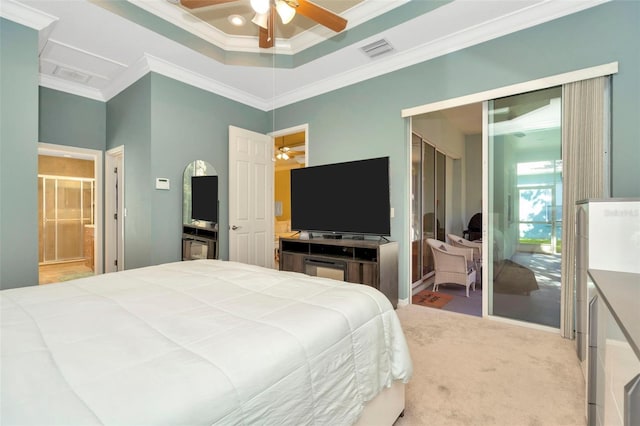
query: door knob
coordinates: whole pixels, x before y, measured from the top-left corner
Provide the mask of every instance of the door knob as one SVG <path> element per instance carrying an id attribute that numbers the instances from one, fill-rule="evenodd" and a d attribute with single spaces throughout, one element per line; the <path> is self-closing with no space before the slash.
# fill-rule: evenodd
<path id="1" fill-rule="evenodd" d="M 239 226 L 234 225 L 232 226 L 231 227 L 232 230 L 236 230 L 240 228 Z"/>

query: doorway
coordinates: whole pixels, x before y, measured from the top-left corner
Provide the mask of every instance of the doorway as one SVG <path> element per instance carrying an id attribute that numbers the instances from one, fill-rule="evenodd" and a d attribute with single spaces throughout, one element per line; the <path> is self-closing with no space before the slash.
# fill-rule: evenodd
<path id="1" fill-rule="evenodd" d="M 304 124 L 272 133 L 274 140 L 274 243 L 274 268 L 279 269 L 279 240 L 296 234 L 291 229 L 291 209 L 290 174 L 292 169 L 307 167 L 307 141 L 308 125 Z"/>
<path id="2" fill-rule="evenodd" d="M 99 151 L 40 143 L 38 147 L 39 263 L 39 284 L 50 284 L 102 273 L 102 235 L 100 231 L 102 222 L 102 193 L 101 189 L 102 153 Z"/>
<path id="3" fill-rule="evenodd" d="M 442 232 L 432 238 L 449 243 L 447 235 L 469 236 L 470 220 L 476 213 L 485 213 L 491 220 L 478 235 L 485 241 L 488 249 L 483 250 L 484 268 L 477 267 L 476 291 L 467 298 L 461 285 L 440 286 L 438 291 L 446 296 L 447 303 L 439 309 L 481 316 L 484 308 L 483 297 L 488 299 L 487 314 L 556 329 L 560 327 L 562 195 L 561 120 L 560 110 L 561 86 L 488 101 L 487 130 L 483 129 L 483 115 L 482 102 L 432 112 L 412 117 L 412 124 L 430 137 L 438 148 L 448 153 L 446 164 L 451 165 L 445 174 L 445 209 L 444 215 L 434 206 L 438 219 L 443 218 Z M 484 210 L 481 184 L 483 175 L 482 142 L 484 133 L 488 133 L 489 211 Z M 429 290 L 432 279 L 427 279 L 423 288 Z M 439 166 L 437 161 L 430 167 L 437 171 Z M 415 148 L 415 134 L 411 144 Z M 412 294 L 418 293 L 414 286 Z"/>
<path id="4" fill-rule="evenodd" d="M 492 263 L 488 261 L 489 254 L 489 245 L 494 236 L 489 230 L 489 226 L 497 217 L 487 214 L 490 210 L 489 191 L 493 184 L 489 168 L 490 161 L 488 128 L 489 116 L 489 101 L 561 86 L 563 90 L 575 83 L 612 75 L 618 73 L 618 62 L 586 68 L 502 87 L 420 106 L 403 109 L 400 114 L 404 118 L 411 118 L 410 124 L 413 128 L 414 117 L 437 111 L 442 111 L 481 102 L 483 131 L 481 136 L 482 142 L 481 168 L 482 176 L 482 244 L 482 280 L 485 284 L 493 274 Z M 571 267 L 573 259 L 563 259 L 561 268 L 566 273 L 561 273 L 560 330 L 563 337 L 572 338 L 574 330 L 574 317 L 573 274 Z M 566 211 L 572 206 L 564 206 L 564 209 L 556 209 L 556 213 L 553 217 L 557 231 L 563 228 L 562 223 L 556 223 L 564 218 L 564 222 L 572 224 L 572 211 Z M 493 314 L 488 291 L 483 291 L 482 316 L 490 316 L 495 319 L 501 318 Z M 577 113 L 564 120 L 569 127 L 581 120 L 581 116 Z M 558 330 L 547 326 L 516 320 L 519 324 L 550 330 Z M 503 206 L 511 206 L 512 218 L 518 213 L 508 198 Z M 589 105 L 590 111 L 594 116 L 599 107 L 598 102 Z M 606 128 L 609 124 L 606 106 L 602 125 Z M 403 265 L 406 275 L 410 275 L 410 259 Z M 568 182 L 573 192 L 578 185 L 576 180 Z M 499 244 L 492 244 L 492 250 L 500 250 Z M 573 239 L 564 242 L 564 246 L 572 245 Z M 571 231 L 563 230 L 565 237 L 571 235 Z M 502 217 L 509 217 L 509 209 L 505 209 L 506 214 Z M 463 192 L 468 196 L 471 192 L 463 188 Z M 607 159 L 607 152 L 602 152 L 602 157 Z M 406 180 L 410 182 L 410 176 L 407 172 Z M 601 135 L 607 140 L 606 131 Z M 406 233 L 410 232 L 411 227 L 407 226 Z M 410 282 L 407 290 L 411 294 Z M 605 88 L 605 98 L 609 95 Z M 410 148 L 410 138 L 406 141 Z M 576 143 L 574 139 L 570 138 L 572 143 Z M 512 192 L 511 199 L 515 198 Z M 537 269 L 542 270 L 544 265 Z"/>
<path id="5" fill-rule="evenodd" d="M 437 293 L 433 291 L 435 276 L 435 264 L 428 238 L 451 244 L 448 236 L 453 234 L 462 236 L 470 218 L 482 208 L 482 172 L 481 157 L 482 109 L 480 103 L 458 107 L 426 113 L 412 117 L 411 196 L 412 240 L 411 253 L 412 303 L 433 307 L 443 310 L 478 316 L 482 316 L 482 285 L 479 274 L 475 283 L 475 291 L 470 291 L 467 298 L 465 285 L 452 284 L 439 285 Z"/>

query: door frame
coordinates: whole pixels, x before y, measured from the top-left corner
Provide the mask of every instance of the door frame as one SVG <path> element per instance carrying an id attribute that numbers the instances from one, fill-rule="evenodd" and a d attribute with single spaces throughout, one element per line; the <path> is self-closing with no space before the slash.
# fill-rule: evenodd
<path id="1" fill-rule="evenodd" d="M 104 260 L 105 272 L 113 272 L 120 271 L 125 269 L 125 247 L 124 240 L 125 238 L 124 225 L 126 214 L 126 208 L 124 203 L 125 181 L 125 169 L 124 146 L 122 145 L 106 151 L 105 162 L 105 215 L 109 212 L 114 212 L 117 204 L 119 208 L 119 213 L 115 221 L 108 218 L 112 216 L 107 216 L 104 227 L 105 243 L 105 256 Z M 113 185 L 107 185 L 106 175 L 116 167 L 118 167 L 118 192 Z M 114 238 L 117 234 L 118 239 Z"/>
<path id="2" fill-rule="evenodd" d="M 268 133 L 266 134 L 270 136 L 274 139 L 278 137 L 285 136 L 291 134 L 302 132 L 304 131 L 305 135 L 305 167 L 308 166 L 309 152 L 308 153 L 309 139 L 309 125 L 310 124 L 306 123 Z"/>
<path id="3" fill-rule="evenodd" d="M 488 214 L 489 208 L 488 192 L 489 186 L 488 154 L 488 102 L 493 99 L 544 89 L 578 81 L 615 74 L 618 72 L 618 61 L 546 77 L 484 91 L 409 108 L 401 109 L 401 118 L 409 119 L 408 132 L 409 136 L 406 140 L 407 151 L 410 154 L 412 125 L 411 117 L 450 108 L 482 102 L 482 189 L 483 197 L 482 201 L 483 221 L 483 252 L 488 253 L 488 226 L 490 218 Z M 488 314 L 489 300 L 488 291 L 483 291 L 482 316 L 491 319 L 537 329 L 562 333 L 565 328 L 565 309 L 572 300 L 561 300 L 560 326 L 559 330 L 549 327 L 531 323 L 504 318 Z M 410 278 L 405 281 L 407 299 L 403 300 L 401 304 L 410 304 L 412 292 L 411 287 L 411 257 L 407 256 L 403 265 L 399 265 L 404 271 L 404 276 Z M 483 257 L 482 282 L 487 284 L 489 277 L 489 270 L 486 256 Z M 406 225 L 404 234 L 410 237 L 410 220 Z M 411 211 L 410 200 L 406 199 L 405 204 L 409 215 Z M 410 183 L 410 168 L 406 171 L 405 182 Z M 410 239 L 408 239 L 408 249 L 405 248 L 405 252 L 410 253 Z"/>
<path id="4" fill-rule="evenodd" d="M 285 136 L 296 133 L 304 132 L 305 148 L 305 158 L 304 167 L 308 167 L 309 154 L 308 150 L 309 142 L 309 124 L 307 123 L 298 125 L 268 133 L 269 137 L 270 135 L 274 141 L 278 137 Z M 272 204 L 274 205 L 272 221 L 275 224 L 276 217 L 275 212 L 275 184 L 274 186 L 274 192 L 272 198 Z M 274 251 L 278 251 L 278 247 L 275 247 L 277 243 L 275 235 L 275 227 L 274 230 L 274 237 L 273 235 L 274 245 Z M 279 269 L 279 265 L 274 265 L 275 269 Z M 274 185 L 275 183 L 275 166 L 274 168 Z M 275 160 L 275 147 L 274 149 L 274 162 Z"/>
<path id="5" fill-rule="evenodd" d="M 95 227 L 94 244 L 94 274 L 103 274 L 103 229 L 103 152 L 99 150 L 39 142 L 37 148 L 38 155 L 45 155 L 62 156 L 70 158 L 89 160 L 94 161 L 94 178 L 95 182 L 94 195 L 95 208 L 94 211 L 94 223 Z"/>

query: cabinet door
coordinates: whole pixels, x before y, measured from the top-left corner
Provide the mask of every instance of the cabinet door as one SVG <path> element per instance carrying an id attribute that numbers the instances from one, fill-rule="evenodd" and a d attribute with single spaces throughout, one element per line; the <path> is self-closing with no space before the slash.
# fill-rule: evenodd
<path id="1" fill-rule="evenodd" d="M 349 282 L 368 285 L 378 289 L 377 264 L 369 262 L 349 262 L 347 279 Z"/>
<path id="2" fill-rule="evenodd" d="M 284 271 L 304 272 L 304 258 L 302 255 L 284 252 L 281 252 L 280 257 L 280 269 Z"/>

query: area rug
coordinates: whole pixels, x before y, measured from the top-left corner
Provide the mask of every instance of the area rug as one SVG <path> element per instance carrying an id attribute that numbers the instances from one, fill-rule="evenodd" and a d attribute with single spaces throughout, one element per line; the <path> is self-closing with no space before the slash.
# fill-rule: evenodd
<path id="1" fill-rule="evenodd" d="M 534 272 L 528 268 L 507 259 L 502 261 L 498 274 L 494 279 L 493 287 L 493 291 L 497 293 L 508 294 L 528 295 L 533 291 L 538 290 L 539 288 Z"/>
<path id="2" fill-rule="evenodd" d="M 454 296 L 427 290 L 422 290 L 422 291 L 413 296 L 412 297 L 412 304 L 418 304 L 424 306 L 441 309 L 444 306 L 454 298 Z"/>

